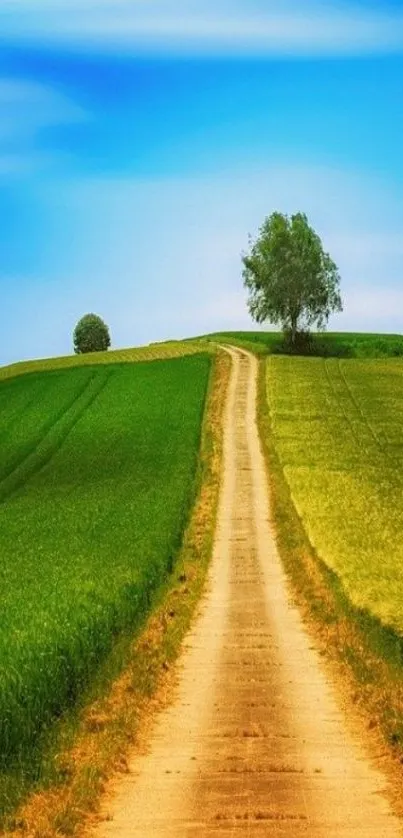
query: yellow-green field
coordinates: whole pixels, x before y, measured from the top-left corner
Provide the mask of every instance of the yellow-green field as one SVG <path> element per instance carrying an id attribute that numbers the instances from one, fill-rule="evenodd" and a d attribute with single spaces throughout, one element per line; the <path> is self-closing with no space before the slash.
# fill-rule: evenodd
<path id="1" fill-rule="evenodd" d="M 403 361 L 396 359 L 374 360 L 270 357 L 267 361 L 267 395 L 275 444 L 296 507 L 311 542 L 320 558 L 340 577 L 346 592 L 355 606 L 367 609 L 384 623 L 402 632 L 403 626 Z"/>
<path id="2" fill-rule="evenodd" d="M 141 361 L 150 361 L 167 358 L 173 358 L 203 352 L 208 352 L 212 350 L 207 343 L 195 340 L 188 341 L 171 341 L 163 343 L 151 344 L 147 346 L 100 352 L 96 352 L 79 355 L 72 355 L 19 362 L 5 366 L 0 367 L 0 381 L 27 373 L 98 364 L 127 363 Z"/>

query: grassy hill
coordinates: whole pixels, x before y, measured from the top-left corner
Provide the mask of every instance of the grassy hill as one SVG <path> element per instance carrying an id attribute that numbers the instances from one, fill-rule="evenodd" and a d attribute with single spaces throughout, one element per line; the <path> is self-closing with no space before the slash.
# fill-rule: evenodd
<path id="1" fill-rule="evenodd" d="M 18 362 L 5 366 L 0 367 L 0 381 L 33 372 L 46 371 L 76 367 L 100 365 L 119 363 L 131 363 L 139 361 L 153 361 L 158 359 L 180 357 L 191 354 L 208 351 L 208 346 L 204 343 L 191 339 L 185 342 L 174 341 L 152 344 L 147 346 L 78 355 L 73 355 Z"/>
<path id="2" fill-rule="evenodd" d="M 403 336 L 390 334 L 344 333 L 325 332 L 312 335 L 311 341 L 305 348 L 302 354 L 327 357 L 361 358 L 368 357 L 398 357 L 403 356 Z M 228 332 L 214 333 L 204 336 L 204 340 L 222 343 L 232 343 L 251 350 L 260 355 L 271 354 L 289 354 L 289 350 L 284 344 L 282 336 L 279 332 Z"/>
<path id="3" fill-rule="evenodd" d="M 0 547 L 2 563 L 0 646 L 0 809 L 11 808 L 20 790 L 14 775 L 24 776 L 29 786 L 39 774 L 43 734 L 66 709 L 73 706 L 122 632 L 135 630 L 149 612 L 152 596 L 172 569 L 195 492 L 202 421 L 216 343 L 230 343 L 254 350 L 263 360 L 271 438 L 303 527 L 321 560 L 335 572 L 351 602 L 403 636 L 403 557 L 399 539 L 403 524 L 402 482 L 403 436 L 403 340 L 401 336 L 336 333 L 315 335 L 305 357 L 286 356 L 279 332 L 224 332 L 182 342 L 173 341 L 142 348 L 19 363 L 0 368 Z"/>
<path id="4" fill-rule="evenodd" d="M 45 373 L 37 362 L 10 369 L 0 382 L 0 549 L 1 555 L 0 622 L 0 809 L 13 803 L 13 771 L 34 778 L 39 768 L 42 732 L 80 696 L 121 631 L 134 630 L 146 616 L 154 593 L 172 569 L 195 493 L 202 422 L 212 359 L 211 353 L 202 353 L 177 345 L 109 355 L 94 365 L 94 356 L 42 362 Z M 149 359 L 130 363 L 135 356 Z M 68 369 L 71 360 L 80 363 Z"/>

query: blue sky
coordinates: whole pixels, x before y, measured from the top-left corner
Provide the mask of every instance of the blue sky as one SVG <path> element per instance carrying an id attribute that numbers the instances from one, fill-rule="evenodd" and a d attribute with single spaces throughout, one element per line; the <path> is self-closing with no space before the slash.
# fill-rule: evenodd
<path id="1" fill-rule="evenodd" d="M 400 2 L 289 0 L 182 0 L 2 0 L 0 19 L 0 281 L 2 293 L 0 363 L 71 352 L 71 333 L 77 319 L 88 310 L 101 314 L 111 327 L 113 346 L 127 346 L 221 329 L 252 328 L 242 284 L 240 254 L 267 214 L 304 210 L 340 268 L 345 311 L 329 324 L 335 329 L 403 332 L 403 8 Z"/>

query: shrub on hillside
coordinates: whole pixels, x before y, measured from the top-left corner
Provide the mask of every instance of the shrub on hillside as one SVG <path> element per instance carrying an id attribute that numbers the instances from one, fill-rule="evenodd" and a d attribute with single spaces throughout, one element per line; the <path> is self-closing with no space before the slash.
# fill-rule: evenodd
<path id="1" fill-rule="evenodd" d="M 92 313 L 83 316 L 78 322 L 75 328 L 73 337 L 75 354 L 80 354 L 107 350 L 111 342 L 109 330 L 102 318 Z"/>

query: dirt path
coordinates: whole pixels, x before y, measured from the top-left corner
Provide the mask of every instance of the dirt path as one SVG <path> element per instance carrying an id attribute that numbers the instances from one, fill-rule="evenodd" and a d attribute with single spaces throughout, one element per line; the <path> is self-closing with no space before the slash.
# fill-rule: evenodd
<path id="1" fill-rule="evenodd" d="M 174 703 L 156 719 L 146 756 L 133 756 L 128 775 L 118 781 L 104 806 L 110 819 L 99 825 L 96 838 L 197 838 L 244 836 L 332 838 L 394 838 L 403 834 L 382 793 L 385 783 L 348 732 L 314 650 L 290 599 L 268 520 L 268 499 L 265 471 L 255 419 L 257 362 L 252 356 L 232 350 L 234 362 L 226 413 L 223 480 L 215 547 L 207 591 L 178 667 L 178 683 Z"/>

